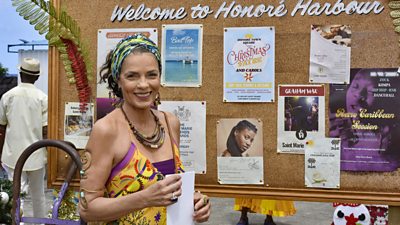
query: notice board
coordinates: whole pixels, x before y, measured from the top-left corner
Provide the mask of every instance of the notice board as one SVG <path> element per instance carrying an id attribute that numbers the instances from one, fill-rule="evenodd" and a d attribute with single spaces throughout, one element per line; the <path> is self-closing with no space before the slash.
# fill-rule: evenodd
<path id="1" fill-rule="evenodd" d="M 374 203 L 400 206 L 400 171 L 388 172 L 341 172 L 341 188 L 333 190 L 304 188 L 304 154 L 278 154 L 276 149 L 277 133 L 277 101 L 268 103 L 231 103 L 223 102 L 223 41 L 224 29 L 230 27 L 250 27 L 271 26 L 275 27 L 275 89 L 280 84 L 309 84 L 310 42 L 310 26 L 314 24 L 345 24 L 351 26 L 352 34 L 351 68 L 390 68 L 399 67 L 399 37 L 395 30 L 388 1 L 302 1 L 264 1 L 260 0 L 248 1 L 174 1 L 170 0 L 160 1 L 100 1 L 58 0 L 53 2 L 58 9 L 65 10 L 79 25 L 81 32 L 81 39 L 87 45 L 94 72 L 97 58 L 97 34 L 99 29 L 124 28 L 158 28 L 159 44 L 161 39 L 161 29 L 163 24 L 203 24 L 203 44 L 202 48 L 203 60 L 202 69 L 203 79 L 201 87 L 194 88 L 170 87 L 161 89 L 162 99 L 176 101 L 207 101 L 206 125 L 207 174 L 196 175 L 196 188 L 213 196 L 228 197 L 248 196 L 281 199 L 316 201 L 332 201 Z M 216 124 L 220 118 L 250 118 L 259 118 L 263 123 L 264 185 L 219 185 L 217 177 Z M 49 54 L 49 130 L 50 138 L 63 139 L 64 102 L 78 101 L 77 94 L 74 86 L 69 84 L 57 51 L 52 49 Z M 125 9 L 129 7 L 135 10 L 139 8 L 183 9 L 185 14 L 179 18 L 138 20 L 126 17 L 112 21 L 112 15 L 117 6 Z M 49 156 L 50 186 L 61 184 L 69 163 L 68 156 L 51 148 Z M 251 6 L 264 8 L 265 13 L 238 13 Z M 361 7 L 359 13 L 350 10 L 355 4 Z M 324 8 L 327 3 L 338 8 Z M 193 14 L 198 6 L 204 10 Z M 96 80 L 90 83 L 95 91 Z M 371 7 L 368 13 L 367 6 Z"/>

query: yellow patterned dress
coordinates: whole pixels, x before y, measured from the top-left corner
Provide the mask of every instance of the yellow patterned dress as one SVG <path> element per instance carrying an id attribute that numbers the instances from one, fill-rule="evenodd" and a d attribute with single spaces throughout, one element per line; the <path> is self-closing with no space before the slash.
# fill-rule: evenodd
<path id="1" fill-rule="evenodd" d="M 293 201 L 279 200 L 252 199 L 250 198 L 236 198 L 235 201 L 234 210 L 236 210 L 241 211 L 243 207 L 250 208 L 249 212 L 262 214 L 267 215 L 276 216 L 280 217 L 293 215 L 297 212 L 296 211 Z"/>
<path id="2" fill-rule="evenodd" d="M 159 181 L 163 179 L 164 175 L 155 168 L 151 162 L 142 154 L 141 154 L 139 149 L 132 143 L 130 148 L 122 161 L 115 166 L 114 167 L 108 180 L 106 186 L 108 197 L 112 198 L 116 198 L 143 190 Z M 117 220 L 106 223 L 112 225 L 166 225 L 166 207 L 150 207 L 144 209 L 135 211 Z M 179 150 L 175 143 L 173 144 L 174 152 L 175 173 L 180 173 L 184 172 L 179 155 Z"/>

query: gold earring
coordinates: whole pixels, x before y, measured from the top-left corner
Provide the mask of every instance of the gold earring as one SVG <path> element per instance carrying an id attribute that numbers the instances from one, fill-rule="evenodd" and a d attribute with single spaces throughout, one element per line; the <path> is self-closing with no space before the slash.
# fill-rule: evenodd
<path id="1" fill-rule="evenodd" d="M 160 95 L 160 93 L 158 92 L 156 97 L 154 101 L 154 105 L 157 106 L 161 104 Z"/>

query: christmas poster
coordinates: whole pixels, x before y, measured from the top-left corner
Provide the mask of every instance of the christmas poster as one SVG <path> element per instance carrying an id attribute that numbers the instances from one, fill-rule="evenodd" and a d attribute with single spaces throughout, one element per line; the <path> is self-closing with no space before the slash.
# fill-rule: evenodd
<path id="1" fill-rule="evenodd" d="M 224 28 L 224 82 L 223 87 L 224 89 L 223 102 L 274 102 L 275 64 L 275 27 L 243 27 L 239 28 Z"/>

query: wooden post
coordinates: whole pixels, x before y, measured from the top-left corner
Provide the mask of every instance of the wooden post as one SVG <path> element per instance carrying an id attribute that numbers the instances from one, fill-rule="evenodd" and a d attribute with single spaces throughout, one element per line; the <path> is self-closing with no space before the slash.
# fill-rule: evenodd
<path id="1" fill-rule="evenodd" d="M 400 207 L 398 206 L 389 206 L 389 224 L 394 224 L 392 225 L 400 224 Z"/>

